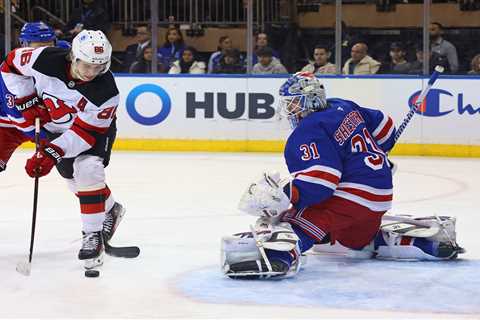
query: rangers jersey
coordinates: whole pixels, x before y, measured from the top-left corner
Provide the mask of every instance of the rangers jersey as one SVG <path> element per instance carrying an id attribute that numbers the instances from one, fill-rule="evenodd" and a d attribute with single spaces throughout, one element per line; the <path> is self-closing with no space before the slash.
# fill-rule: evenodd
<path id="1" fill-rule="evenodd" d="M 317 204 L 333 196 L 347 199 L 368 208 L 373 211 L 385 211 L 391 208 L 392 196 L 392 174 L 386 154 L 394 145 L 395 126 L 392 119 L 380 111 L 361 107 L 351 101 L 340 99 L 327 99 L 329 108 L 319 112 L 312 113 L 302 120 L 289 137 L 286 144 L 284 155 L 288 168 L 294 179 L 285 189 L 295 207 L 299 210 L 312 205 Z"/>
<path id="2" fill-rule="evenodd" d="M 30 138 L 34 138 L 34 125 L 27 123 L 19 111 L 15 107 L 15 97 L 5 86 L 2 76 L 0 74 L 0 127 L 16 128 L 21 131 Z"/>
<path id="3" fill-rule="evenodd" d="M 110 71 L 98 76 L 94 80 L 87 82 L 73 79 L 70 73 L 70 63 L 67 58 L 70 51 L 64 49 L 51 47 L 42 47 L 37 49 L 29 48 L 18 48 L 9 53 L 1 69 L 2 74 L 6 87 L 17 99 L 35 94 L 41 98 L 52 120 L 42 127 L 51 133 L 62 134 L 57 138 L 51 141 L 65 152 L 65 158 L 71 158 L 93 147 L 96 141 L 95 137 L 106 133 L 114 118 L 119 101 L 119 93 L 112 74 Z"/>

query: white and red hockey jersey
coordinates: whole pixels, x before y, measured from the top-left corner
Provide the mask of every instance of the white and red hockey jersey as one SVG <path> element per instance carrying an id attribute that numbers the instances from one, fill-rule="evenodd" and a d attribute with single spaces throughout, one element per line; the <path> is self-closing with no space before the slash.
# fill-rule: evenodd
<path id="1" fill-rule="evenodd" d="M 105 134 L 114 119 L 119 102 L 119 93 L 113 76 L 110 71 L 98 76 L 94 80 L 87 82 L 73 79 L 70 73 L 70 63 L 67 58 L 69 51 L 64 49 L 52 47 L 42 47 L 37 49 L 29 48 L 19 48 L 10 52 L 2 65 L 1 72 L 7 89 L 18 98 L 27 97 L 35 94 L 42 99 L 45 106 L 48 110 L 52 121 L 47 123 L 42 127 L 52 133 L 62 133 L 59 137 L 50 142 L 61 148 L 65 153 L 66 158 L 74 157 L 94 146 L 96 141 L 95 136 L 99 134 Z"/>

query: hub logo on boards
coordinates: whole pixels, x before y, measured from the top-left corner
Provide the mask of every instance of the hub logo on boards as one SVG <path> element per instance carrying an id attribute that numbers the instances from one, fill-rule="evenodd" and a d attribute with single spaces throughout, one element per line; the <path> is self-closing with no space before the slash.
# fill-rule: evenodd
<path id="1" fill-rule="evenodd" d="M 170 97 L 166 91 L 158 85 L 150 84 L 142 84 L 132 89 L 128 95 L 126 99 L 126 108 L 127 112 L 133 120 L 141 124 L 150 126 L 158 124 L 166 119 L 169 114 L 171 110 L 171 101 Z M 140 114 L 137 110 L 136 100 L 142 93 L 152 93 L 156 95 L 161 99 L 162 103 L 162 107 L 159 113 L 154 116 L 150 117 L 146 117 Z"/>

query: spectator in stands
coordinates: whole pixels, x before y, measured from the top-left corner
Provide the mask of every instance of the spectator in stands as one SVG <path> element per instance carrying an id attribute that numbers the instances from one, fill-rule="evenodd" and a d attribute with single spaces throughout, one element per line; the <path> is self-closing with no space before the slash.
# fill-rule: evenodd
<path id="1" fill-rule="evenodd" d="M 108 14 L 100 0 L 82 0 L 79 8 L 73 9 L 69 20 L 64 28 L 60 33 L 58 36 L 63 36 L 64 39 L 70 41 L 79 33 L 84 29 L 93 30 L 100 30 L 107 34 L 110 28 L 110 23 Z"/>
<path id="2" fill-rule="evenodd" d="M 409 74 L 423 74 L 423 60 L 424 62 L 423 46 L 419 44 L 416 48 L 416 56 L 417 60 L 411 63 Z M 435 66 L 439 65 L 444 67 L 446 72 L 448 72 L 449 68 L 447 57 L 440 55 L 435 52 L 429 52 L 429 72 L 433 71 Z"/>
<path id="3" fill-rule="evenodd" d="M 258 62 L 258 50 L 259 50 L 268 46 L 269 46 L 269 42 L 268 35 L 265 33 L 258 33 L 255 38 L 255 46 L 253 51 L 252 64 L 253 65 L 257 64 Z M 272 56 L 278 59 L 280 58 L 280 56 L 278 52 L 272 48 L 270 47 L 272 51 Z"/>
<path id="4" fill-rule="evenodd" d="M 468 74 L 473 75 L 479 75 L 480 73 L 480 54 L 478 54 L 474 56 L 471 62 L 471 69 L 468 73 Z"/>
<path id="5" fill-rule="evenodd" d="M 218 51 L 214 52 L 210 57 L 208 64 L 208 73 L 212 73 L 216 65 L 217 66 L 218 66 L 221 59 L 226 51 L 227 50 L 232 48 L 232 41 L 230 37 L 228 36 L 223 36 L 219 38 L 219 43 L 217 49 Z"/>
<path id="6" fill-rule="evenodd" d="M 392 74 L 406 74 L 410 73 L 411 65 L 406 59 L 406 50 L 404 46 L 401 42 L 393 42 L 390 46 L 390 50 L 389 54 L 391 59 L 389 63 L 382 64 L 380 68 L 379 73 Z"/>
<path id="7" fill-rule="evenodd" d="M 152 68 L 152 62 L 153 50 L 151 46 L 149 45 L 144 48 L 142 53 L 140 57 L 138 57 L 136 61 L 134 61 L 130 67 L 129 72 L 132 73 L 150 73 Z M 157 62 L 157 72 L 160 73 L 166 72 L 165 68 L 164 64 L 163 66 L 160 62 Z"/>
<path id="8" fill-rule="evenodd" d="M 273 57 L 273 50 L 267 46 L 257 50 L 258 59 L 258 63 L 254 65 L 252 70 L 252 74 L 281 74 L 288 73 L 285 67 L 281 64 L 280 60 Z"/>
<path id="9" fill-rule="evenodd" d="M 313 55 L 314 61 L 310 63 L 303 67 L 302 71 L 308 72 L 316 74 L 336 74 L 336 66 L 328 61 L 330 57 L 331 53 L 328 47 L 323 45 L 315 46 Z"/>
<path id="10" fill-rule="evenodd" d="M 368 46 L 362 42 L 354 44 L 351 50 L 351 58 L 348 59 L 345 64 L 342 71 L 344 75 L 345 74 L 362 75 L 376 74 L 379 69 L 381 64 L 377 61 L 368 55 Z"/>
<path id="11" fill-rule="evenodd" d="M 443 33 L 443 27 L 440 23 L 436 22 L 432 22 L 429 27 L 431 46 L 431 51 L 441 56 L 447 57 L 448 62 L 449 70 L 452 74 L 458 72 L 459 64 L 458 60 L 457 51 L 454 45 L 442 37 Z"/>
<path id="12" fill-rule="evenodd" d="M 227 49 L 220 60 L 218 65 L 214 67 L 212 73 L 219 74 L 242 74 L 246 73 L 246 69 L 241 57 L 240 50 L 232 48 L 231 49 Z"/>
<path id="13" fill-rule="evenodd" d="M 183 51 L 182 56 L 180 59 L 174 62 L 168 73 L 171 74 L 204 74 L 206 66 L 204 62 L 198 61 L 196 59 L 196 50 L 192 47 L 186 47 Z"/>
<path id="14" fill-rule="evenodd" d="M 141 57 L 143 53 L 143 49 L 151 44 L 151 33 L 149 27 L 146 25 L 141 25 L 136 27 L 136 43 L 131 45 L 127 46 L 123 62 L 123 67 L 125 72 L 128 72 L 130 67 L 134 61 Z"/>
<path id="15" fill-rule="evenodd" d="M 157 55 L 159 60 L 164 66 L 168 66 L 167 70 L 172 66 L 173 62 L 180 59 L 182 55 L 183 50 L 185 46 L 182 33 L 177 27 L 172 26 L 168 28 L 165 37 L 165 41 L 162 47 L 158 49 Z"/>

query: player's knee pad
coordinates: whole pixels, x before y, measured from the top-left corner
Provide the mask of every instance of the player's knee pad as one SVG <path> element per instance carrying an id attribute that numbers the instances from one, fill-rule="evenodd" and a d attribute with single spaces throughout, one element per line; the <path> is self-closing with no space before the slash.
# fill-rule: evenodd
<path id="1" fill-rule="evenodd" d="M 105 172 L 103 163 L 103 159 L 97 156 L 87 155 L 83 155 L 76 158 L 73 165 L 74 169 L 74 173 L 73 175 L 75 180 L 76 186 L 78 190 L 92 189 L 100 189 L 105 187 Z"/>
<path id="2" fill-rule="evenodd" d="M 221 263 L 224 274 L 233 279 L 250 279 L 273 278 L 289 277 L 294 275 L 299 271 L 301 264 L 301 255 L 299 247 L 299 239 L 293 231 L 291 227 L 288 223 L 282 223 L 275 226 L 268 225 L 261 226 L 261 223 L 257 223 L 256 227 L 250 232 L 239 233 L 232 236 L 227 236 L 222 238 L 221 258 Z"/>

